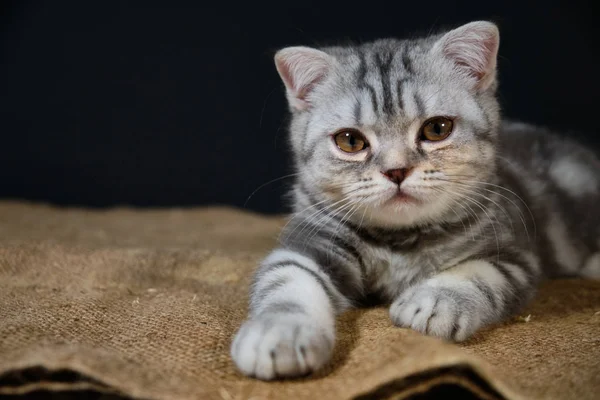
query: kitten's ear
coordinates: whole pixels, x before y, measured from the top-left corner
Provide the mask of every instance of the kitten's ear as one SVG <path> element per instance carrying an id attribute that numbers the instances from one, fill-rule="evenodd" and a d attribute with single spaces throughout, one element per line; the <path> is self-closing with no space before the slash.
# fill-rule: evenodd
<path id="1" fill-rule="evenodd" d="M 443 56 L 453 61 L 458 71 L 462 74 L 474 80 L 476 90 L 483 91 L 487 89 L 494 83 L 496 76 L 496 63 L 499 44 L 499 31 L 496 25 L 490 22 L 484 21 L 476 21 L 464 25 L 445 34 L 434 46 L 434 51 L 441 52 Z"/>
<path id="2" fill-rule="evenodd" d="M 287 96 L 290 106 L 295 109 L 300 111 L 308 109 L 310 106 L 309 95 L 316 84 L 323 80 L 332 69 L 335 61 L 332 57 L 322 51 L 307 47 L 289 47 L 280 50 L 276 53 L 274 58 L 277 70 L 286 88 Z"/>

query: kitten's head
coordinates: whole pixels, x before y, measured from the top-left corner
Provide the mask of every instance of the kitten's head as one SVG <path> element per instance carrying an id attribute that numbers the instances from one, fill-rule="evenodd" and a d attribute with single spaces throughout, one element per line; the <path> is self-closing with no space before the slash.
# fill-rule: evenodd
<path id="1" fill-rule="evenodd" d="M 495 25 L 488 22 L 473 22 L 446 33 L 414 40 L 381 40 L 357 46 L 320 48 L 296 47 L 283 48 L 275 56 L 276 67 L 285 85 L 292 118 L 290 137 L 299 177 L 296 193 L 298 201 L 305 204 L 319 202 L 341 216 L 366 224 L 385 226 L 407 226 L 454 218 L 477 181 L 486 181 L 494 174 L 496 137 L 499 120 L 499 107 L 495 98 L 496 82 L 496 60 L 500 36 Z"/>

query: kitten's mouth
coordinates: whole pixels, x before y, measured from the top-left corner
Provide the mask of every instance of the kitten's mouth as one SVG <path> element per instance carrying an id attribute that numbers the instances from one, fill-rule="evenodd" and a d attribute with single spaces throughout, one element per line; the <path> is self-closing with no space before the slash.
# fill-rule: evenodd
<path id="1" fill-rule="evenodd" d="M 396 203 L 394 204 L 403 203 L 401 204 L 413 203 L 418 202 L 416 198 L 406 193 L 407 192 L 401 189 L 402 188 L 397 188 L 395 192 L 390 198 L 388 201 L 390 203 Z"/>

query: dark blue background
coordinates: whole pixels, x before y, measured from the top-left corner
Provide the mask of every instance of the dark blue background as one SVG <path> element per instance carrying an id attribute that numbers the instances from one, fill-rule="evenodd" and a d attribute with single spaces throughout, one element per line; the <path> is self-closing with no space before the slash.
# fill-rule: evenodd
<path id="1" fill-rule="evenodd" d="M 446 1 L 290 2 L 216 2 L 218 3 L 75 1 L 2 1 L 0 53 L 0 198 L 39 200 L 66 205 L 103 206 L 121 205 L 152 206 L 189 206 L 215 204 L 242 206 L 252 191 L 265 182 L 290 173 L 286 143 L 286 107 L 282 89 L 272 61 L 274 51 L 289 44 L 316 45 L 344 40 L 367 40 L 387 36 L 404 36 L 457 25 L 477 19 L 493 19 L 501 28 L 500 68 L 501 102 L 506 116 L 555 128 L 594 144 L 599 144 L 598 94 L 600 90 L 594 13 L 586 2 L 491 2 L 477 1 L 454 3 Z M 288 178 L 261 188 L 245 207 L 262 212 L 284 211 L 282 197 Z"/>

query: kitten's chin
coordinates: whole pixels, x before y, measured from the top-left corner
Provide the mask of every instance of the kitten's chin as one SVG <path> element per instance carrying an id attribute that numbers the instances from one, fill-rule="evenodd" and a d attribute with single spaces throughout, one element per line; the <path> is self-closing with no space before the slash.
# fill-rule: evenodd
<path id="1" fill-rule="evenodd" d="M 390 206 L 398 208 L 398 207 L 403 206 L 417 205 L 421 202 L 417 198 L 410 194 L 405 191 L 399 190 L 393 193 L 385 203 L 386 206 Z"/>
<path id="2" fill-rule="evenodd" d="M 376 227 L 395 228 L 403 228 L 416 226 L 431 223 L 432 219 L 439 217 L 438 210 L 434 205 L 407 192 L 396 192 L 386 200 L 376 206 L 370 205 L 364 213 L 363 225 L 368 225 Z M 362 213 L 356 213 L 358 216 Z"/>
<path id="3" fill-rule="evenodd" d="M 374 227 L 391 228 L 401 228 L 419 225 L 423 222 L 423 218 L 415 215 L 419 213 L 411 212 L 410 208 L 414 207 L 398 207 L 398 203 L 393 205 L 381 206 L 368 212 L 363 224 Z"/>

